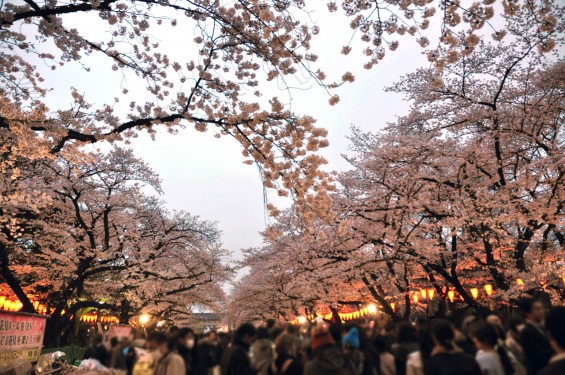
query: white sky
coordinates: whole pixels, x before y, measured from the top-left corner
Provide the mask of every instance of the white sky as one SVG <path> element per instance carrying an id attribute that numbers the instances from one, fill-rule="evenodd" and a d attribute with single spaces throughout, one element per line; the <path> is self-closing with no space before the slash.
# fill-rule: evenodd
<path id="1" fill-rule="evenodd" d="M 158 129 L 157 141 L 153 141 L 144 134 L 132 141 L 131 146 L 163 179 L 164 198 L 171 209 L 186 210 L 207 220 L 217 221 L 222 232 L 225 247 L 237 256 L 240 249 L 261 245 L 260 233 L 266 225 L 262 185 L 256 167 L 244 165 L 239 144 L 228 136 L 217 140 L 211 133 L 200 133 L 192 129 L 186 129 L 173 136 L 162 129 Z M 347 152 L 349 128 L 354 125 L 364 130 L 377 131 L 396 116 L 405 114 L 409 106 L 399 96 L 384 92 L 384 88 L 398 80 L 400 76 L 427 64 L 421 48 L 409 37 L 402 38 L 397 51 L 388 53 L 382 62 L 368 71 L 363 68 L 362 46 L 354 37 L 353 50 L 347 57 L 340 54 L 341 47 L 348 43 L 352 35 L 348 20 L 340 13 L 329 13 L 326 9 L 326 0 L 307 0 L 314 11 L 311 16 L 320 28 L 320 34 L 314 37 L 311 51 L 319 56 L 314 69 L 320 68 L 328 74 L 328 82 L 337 79 L 347 71 L 351 71 L 357 80 L 336 90 L 342 100 L 334 108 L 328 104 L 329 94 L 312 83 L 309 90 L 293 90 L 292 109 L 297 113 L 310 115 L 318 120 L 318 125 L 328 129 L 330 146 L 321 152 L 329 161 L 327 168 L 331 170 L 342 170 L 348 167 L 341 155 Z M 58 88 L 49 99 L 54 107 L 61 107 L 61 100 L 68 101 L 68 88 L 74 86 L 86 94 L 86 99 L 99 104 L 114 96 L 122 98 L 120 105 L 126 105 L 130 99 L 120 95 L 121 86 L 126 86 L 130 91 L 129 97 L 143 96 L 144 84 L 133 85 L 129 77 L 124 81 L 111 70 L 107 63 L 94 55 L 87 61 L 92 70 L 87 74 L 76 64 L 68 64 L 62 69 L 44 73 L 47 85 Z M 171 54 L 191 53 L 192 34 L 181 26 L 159 34 L 162 48 Z M 64 21 L 67 26 L 74 24 L 83 31 L 84 22 L 89 22 L 88 31 L 94 36 L 101 31 L 92 18 L 74 17 Z M 276 96 L 288 101 L 288 93 L 274 91 L 265 93 L 267 97 Z"/>

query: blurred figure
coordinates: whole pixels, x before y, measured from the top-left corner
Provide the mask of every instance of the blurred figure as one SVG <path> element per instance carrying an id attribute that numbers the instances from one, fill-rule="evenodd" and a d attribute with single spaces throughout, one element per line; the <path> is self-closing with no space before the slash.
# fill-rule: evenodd
<path id="1" fill-rule="evenodd" d="M 499 316 L 495 314 L 491 314 L 487 316 L 486 321 L 489 324 L 494 328 L 497 336 L 500 342 L 500 344 L 503 344 L 506 337 L 503 325 L 501 320 Z"/>
<path id="2" fill-rule="evenodd" d="M 540 369 L 547 365 L 553 353 L 553 351 L 546 336 L 545 328 L 543 326 L 545 315 L 545 309 L 542 303 L 532 298 L 525 298 L 519 302 L 519 307 L 523 314 L 526 322 L 524 327 L 521 332 L 520 339 L 525 356 L 528 375 L 537 375 Z"/>
<path id="3" fill-rule="evenodd" d="M 408 322 L 400 322 L 396 328 L 396 341 L 392 348 L 392 353 L 395 359 L 395 366 L 397 375 L 406 375 L 406 368 L 408 357 L 411 353 L 417 352 L 419 348 L 418 339 L 418 333 L 415 327 Z"/>
<path id="4" fill-rule="evenodd" d="M 109 367 L 115 369 L 126 370 L 126 364 L 124 350 L 128 346 L 128 342 L 127 338 L 123 338 L 121 342 L 119 341 L 117 337 L 112 337 L 110 341 L 111 348 L 110 353 L 110 360 Z"/>
<path id="5" fill-rule="evenodd" d="M 183 358 L 185 365 L 186 375 L 206 375 L 197 346 L 197 340 L 194 331 L 190 328 L 185 327 L 177 330 L 175 334 L 177 338 L 177 343 L 176 347 L 179 355 Z"/>
<path id="6" fill-rule="evenodd" d="M 439 318 L 432 323 L 432 336 L 435 346 L 429 359 L 425 365 L 424 369 L 425 375 L 483 375 L 479 366 L 473 357 L 468 354 L 463 352 L 455 347 L 454 342 L 454 330 L 450 323 Z"/>
<path id="7" fill-rule="evenodd" d="M 343 347 L 345 356 L 353 363 L 357 374 L 363 374 L 364 365 L 365 359 L 364 355 L 360 349 L 360 344 L 359 331 L 357 327 L 353 326 L 349 330 L 346 335 L 342 339 Z"/>
<path id="8" fill-rule="evenodd" d="M 525 375 L 525 370 L 510 353 L 509 354 L 503 346 L 499 345 L 499 339 L 495 327 L 491 324 L 482 321 L 474 324 L 470 327 L 470 334 L 473 341 L 477 347 L 478 351 L 475 358 L 481 369 L 484 375 Z"/>
<path id="9" fill-rule="evenodd" d="M 199 351 L 201 354 L 201 358 L 203 362 L 203 367 L 206 371 L 202 374 L 211 375 L 220 375 L 220 363 L 223 352 L 219 337 L 215 331 L 210 331 L 206 337 L 199 342 Z"/>
<path id="10" fill-rule="evenodd" d="M 548 333 L 549 342 L 556 354 L 551 357 L 548 365 L 539 372 L 540 375 L 560 375 L 565 374 L 565 307 L 560 306 L 552 309 L 548 314 L 546 320 L 546 326 Z"/>
<path id="11" fill-rule="evenodd" d="M 257 328 L 257 336 L 255 341 L 252 345 L 250 349 L 250 354 L 252 366 L 257 369 L 257 375 L 267 375 L 269 368 L 274 360 L 273 343 L 271 336 L 268 330 L 264 327 Z"/>
<path id="12" fill-rule="evenodd" d="M 519 315 L 515 314 L 509 317 L 507 325 L 508 329 L 506 334 L 505 347 L 510 350 L 520 363 L 525 364 L 525 358 L 522 346 L 520 342 L 520 335 L 524 325 L 523 319 Z"/>
<path id="13" fill-rule="evenodd" d="M 342 351 L 337 347 L 335 342 L 328 330 L 326 326 L 319 326 L 312 333 L 312 341 L 311 345 L 313 352 L 313 357 L 306 365 L 304 371 L 304 375 L 356 375 L 356 371 L 353 363 L 343 355 Z"/>
<path id="14" fill-rule="evenodd" d="M 103 344 L 103 334 L 97 333 L 93 335 L 90 346 L 86 350 L 84 354 L 83 359 L 88 359 L 90 358 L 98 360 L 102 365 L 108 367 L 110 360 L 110 354 L 106 348 Z"/>
<path id="15" fill-rule="evenodd" d="M 269 375 L 303 375 L 303 367 L 301 363 L 297 358 L 298 348 L 299 343 L 294 335 L 287 333 L 283 333 L 277 337 L 275 341 L 275 347 L 276 357 L 269 370 Z"/>
<path id="16" fill-rule="evenodd" d="M 155 367 L 154 375 L 186 375 L 186 369 L 184 360 L 176 351 L 178 338 L 178 334 L 172 334 L 167 337 L 163 332 L 156 332 L 153 338 L 158 345 L 158 349 L 161 355 Z"/>
<path id="17" fill-rule="evenodd" d="M 221 365 L 221 375 L 256 375 L 257 371 L 252 367 L 248 352 L 256 337 L 256 328 L 250 323 L 243 323 L 236 331 L 231 345 L 222 356 Z"/>
<path id="18" fill-rule="evenodd" d="M 426 318 L 421 318 L 416 320 L 415 324 L 418 334 L 418 351 L 409 354 L 406 363 L 406 375 L 424 375 L 424 368 L 431 355 L 434 345 L 431 335 L 430 321 Z"/>

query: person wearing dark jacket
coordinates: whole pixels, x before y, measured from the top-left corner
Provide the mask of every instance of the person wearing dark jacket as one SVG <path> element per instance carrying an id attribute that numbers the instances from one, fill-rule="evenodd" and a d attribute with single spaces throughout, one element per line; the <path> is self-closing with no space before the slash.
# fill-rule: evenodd
<path id="1" fill-rule="evenodd" d="M 177 349 L 178 353 L 183 359 L 185 363 L 186 375 L 207 375 L 207 372 L 205 364 L 201 354 L 200 346 L 198 344 L 194 331 L 190 328 L 180 328 L 175 334 L 177 337 Z"/>
<path id="2" fill-rule="evenodd" d="M 539 372 L 539 375 L 560 375 L 565 374 L 565 307 L 560 306 L 552 309 L 548 314 L 546 320 L 546 327 L 548 331 L 548 336 L 551 347 L 553 348 L 556 354 L 549 359 L 549 364 Z"/>
<path id="3" fill-rule="evenodd" d="M 298 349 L 298 342 L 295 335 L 287 333 L 283 333 L 276 338 L 275 345 L 276 358 L 271 365 L 269 369 L 269 375 L 303 375 L 303 367 L 301 362 L 296 357 Z"/>
<path id="4" fill-rule="evenodd" d="M 543 324 L 545 317 L 545 310 L 543 304 L 539 301 L 529 298 L 520 301 L 520 308 L 526 319 L 526 323 L 520 335 L 520 339 L 526 360 L 527 375 L 537 375 L 540 369 L 547 365 L 551 356 L 553 355 L 553 351 L 546 336 L 546 333 Z"/>
<path id="5" fill-rule="evenodd" d="M 103 344 L 103 336 L 98 333 L 93 336 L 91 345 L 87 349 L 84 354 L 83 358 L 86 359 L 92 358 L 98 360 L 102 365 L 108 367 L 110 360 L 110 354 L 106 348 Z"/>
<path id="6" fill-rule="evenodd" d="M 337 347 L 335 342 L 328 330 L 324 327 L 320 327 L 313 331 L 311 346 L 315 356 L 306 364 L 304 371 L 304 375 L 355 375 L 356 371 L 353 363 L 345 357 L 341 350 Z"/>
<path id="7" fill-rule="evenodd" d="M 427 375 L 483 375 L 478 364 L 472 356 L 457 349 L 454 345 L 454 330 L 450 323 L 441 319 L 433 321 L 432 328 L 432 337 L 435 344 L 431 357 L 426 363 L 424 367 L 424 373 Z"/>
<path id="8" fill-rule="evenodd" d="M 252 367 L 248 352 L 256 337 L 256 328 L 250 323 L 244 323 L 236 330 L 232 344 L 227 349 L 222 357 L 221 364 L 221 375 L 256 375 L 256 370 Z"/>
<path id="9" fill-rule="evenodd" d="M 397 330 L 396 343 L 392 346 L 392 350 L 395 360 L 395 366 L 397 375 L 406 375 L 406 363 L 409 355 L 419 350 L 418 333 L 415 327 L 410 322 L 400 322 L 397 326 Z"/>

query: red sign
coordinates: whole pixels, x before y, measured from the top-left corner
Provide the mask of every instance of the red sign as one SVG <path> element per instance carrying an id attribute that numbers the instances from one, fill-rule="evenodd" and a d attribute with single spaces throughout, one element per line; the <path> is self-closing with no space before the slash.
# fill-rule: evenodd
<path id="1" fill-rule="evenodd" d="M 128 325 L 111 325 L 109 329 L 109 336 L 118 338 L 129 337 L 132 331 L 132 327 Z"/>
<path id="2" fill-rule="evenodd" d="M 45 331 L 46 317 L 37 315 L 0 312 L 0 363 L 10 358 L 21 357 L 28 358 L 38 356 L 43 344 L 44 333 Z"/>

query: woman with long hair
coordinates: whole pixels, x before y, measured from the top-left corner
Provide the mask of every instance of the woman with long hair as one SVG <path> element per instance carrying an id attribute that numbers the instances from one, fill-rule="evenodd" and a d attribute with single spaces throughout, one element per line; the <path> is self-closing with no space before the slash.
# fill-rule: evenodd
<path id="1" fill-rule="evenodd" d="M 433 321 L 431 329 L 432 338 L 435 345 L 430 357 L 423 368 L 426 375 L 483 375 L 479 366 L 473 357 L 463 352 L 453 344 L 455 335 L 453 328 L 449 322 L 445 320 L 440 319 Z"/>

